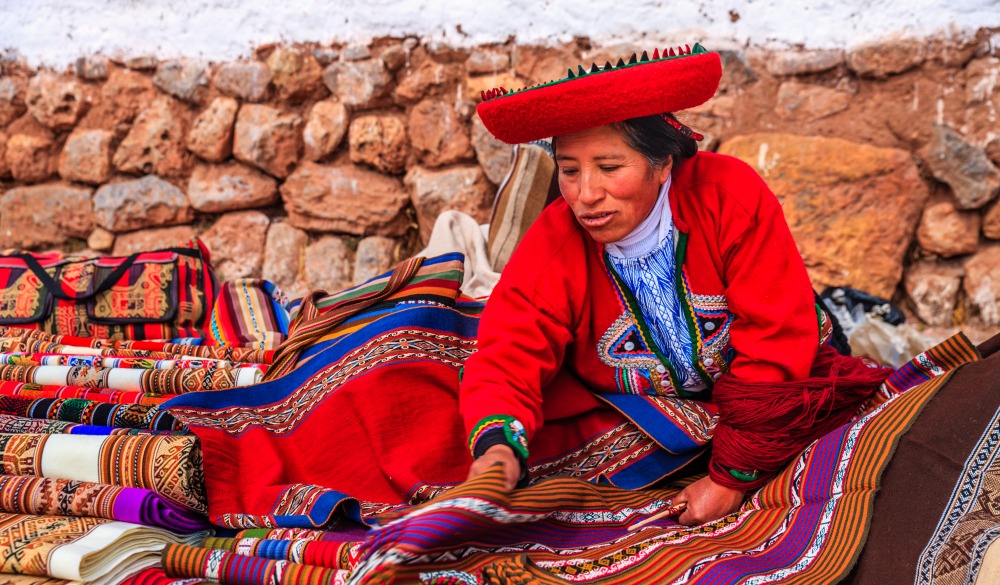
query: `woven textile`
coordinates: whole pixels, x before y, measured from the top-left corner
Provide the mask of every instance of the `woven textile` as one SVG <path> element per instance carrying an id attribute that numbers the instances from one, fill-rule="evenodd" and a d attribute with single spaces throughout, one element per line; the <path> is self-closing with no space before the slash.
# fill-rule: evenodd
<path id="1" fill-rule="evenodd" d="M 366 544 L 365 558 L 352 575 L 352 583 L 423 582 L 422 577 L 442 571 L 464 573 L 466 582 L 599 583 L 733 583 L 737 582 L 830 583 L 846 575 L 863 543 L 879 476 L 900 437 L 949 376 L 944 374 L 905 392 L 864 417 L 821 438 L 732 515 L 705 525 L 685 528 L 668 517 L 631 532 L 628 527 L 666 507 L 677 489 L 626 491 L 559 478 L 509 493 L 502 488 L 502 472 L 496 468 L 435 500 L 388 518 L 389 523 L 373 532 Z"/>
<path id="2" fill-rule="evenodd" d="M 222 550 L 172 544 L 163 549 L 162 562 L 166 575 L 177 578 L 203 578 L 226 585 L 331 585 L 344 583 L 347 571 L 317 567 L 284 561 L 240 555 Z"/>
<path id="3" fill-rule="evenodd" d="M 0 354 L 0 364 L 12 365 L 87 366 L 102 368 L 164 369 L 185 368 L 201 368 L 214 367 L 218 368 L 255 367 L 265 370 L 267 365 L 259 364 L 237 364 L 220 360 L 192 359 L 156 360 L 134 357 L 119 357 L 84 355 L 80 356 L 61 354 L 34 353 L 34 354 L 16 353 Z"/>
<path id="4" fill-rule="evenodd" d="M 140 391 L 126 391 L 98 388 L 86 388 L 78 386 L 43 385 L 19 382 L 0 382 L 0 396 L 18 397 L 30 399 L 55 398 L 73 398 L 113 404 L 161 404 L 173 396 L 171 395 L 150 394 Z"/>
<path id="5" fill-rule="evenodd" d="M 253 556 L 275 560 L 284 560 L 309 565 L 334 569 L 347 569 L 356 564 L 360 544 L 350 542 L 329 542 L 314 540 L 284 540 L 253 538 L 221 538 L 209 537 L 201 546 L 208 549 L 217 549 L 247 556 Z"/>
<path id="6" fill-rule="evenodd" d="M 0 380 L 48 385 L 61 385 L 106 388 L 119 390 L 166 394 L 179 394 L 197 391 L 228 389 L 258 383 L 263 377 L 263 373 L 255 368 L 223 369 L 219 368 L 154 370 L 107 368 L 95 368 L 87 366 L 22 366 L 0 365 Z"/>
<path id="7" fill-rule="evenodd" d="M 172 577 L 168 577 L 160 566 L 145 569 L 121 582 L 121 585 L 173 585 L 178 583 L 178 580 Z M 214 585 L 214 582 L 202 579 L 187 579 L 183 581 L 184 585 L 193 585 L 210 584 Z M 38 584 L 41 585 L 50 585 L 48 584 Z"/>
<path id="8" fill-rule="evenodd" d="M 89 435 L 156 436 L 186 436 L 191 434 L 186 430 L 170 431 L 153 431 L 138 429 L 91 425 L 52 420 L 22 417 L 6 414 L 0 414 L 0 434 L 60 434 Z"/>
<path id="9" fill-rule="evenodd" d="M 150 526 L 156 526 L 180 532 L 193 532 L 207 527 L 207 522 L 203 516 L 168 501 L 151 490 L 107 485 L 63 479 L 16 476 L 0 476 L 0 512 L 39 515 L 93 517 L 117 520 Z"/>
<path id="10" fill-rule="evenodd" d="M 162 412 L 158 405 L 128 404 L 108 404 L 90 400 L 70 398 L 42 399 L 16 398 L 0 396 L 0 413 L 23 417 L 77 423 L 89 425 L 150 430 L 181 430 L 184 426 L 167 412 Z"/>
<path id="11" fill-rule="evenodd" d="M 48 577 L 101 584 L 118 582 L 125 576 L 156 563 L 161 549 L 165 544 L 201 542 L 205 536 L 204 532 L 181 536 L 165 530 L 105 519 L 64 516 L 40 516 L 0 513 L 0 572 Z"/>
<path id="12" fill-rule="evenodd" d="M 210 326 L 211 337 L 217 345 L 228 345 L 253 348 L 261 350 L 274 349 L 285 340 L 289 329 L 288 300 L 277 286 L 265 280 L 253 279 L 239 279 L 223 283 L 213 311 Z"/>
<path id="13" fill-rule="evenodd" d="M 98 436 L 51 434 L 0 434 L 0 463 L 4 475 L 61 478 L 120 486 L 150 489 L 172 502 L 199 512 L 206 510 L 201 454 L 197 439 L 191 436 Z"/>
<path id="14" fill-rule="evenodd" d="M 268 527 L 319 527 L 344 516 L 359 522 L 400 506 L 425 501 L 463 481 L 470 462 L 457 403 L 459 371 L 474 348 L 481 304 L 468 302 L 458 295 L 462 269 L 459 257 L 452 255 L 426 260 L 416 275 L 389 298 L 339 323 L 302 351 L 294 370 L 279 379 L 244 390 L 189 394 L 175 399 L 163 406 L 200 437 L 207 461 L 222 462 L 205 467 L 212 519 L 214 523 L 233 528 Z M 597 406 L 580 414 L 548 423 L 529 462 L 533 478 L 562 475 L 643 486 L 688 463 L 697 453 L 675 455 L 662 448 L 617 412 L 585 396 Z M 688 419 L 684 409 L 665 409 L 700 428 L 705 421 Z M 336 464 L 331 464 L 330 453 L 336 453 Z M 233 484 L 232 477 L 241 477 L 239 486 Z M 559 398 L 574 401 L 575 394 Z"/>
<path id="15" fill-rule="evenodd" d="M 883 488 L 875 502 L 875 514 L 867 544 L 848 582 L 854 585 L 878 585 L 903 582 L 923 585 L 976 584 L 984 585 L 1000 582 L 995 531 L 1000 522 L 996 504 L 999 461 L 997 445 L 999 431 L 997 414 L 1000 406 L 1000 334 L 978 346 L 982 359 L 959 369 L 904 436 L 883 478 Z"/>
<path id="16" fill-rule="evenodd" d="M 115 340 L 50 334 L 39 331 L 24 329 L 11 326 L 0 326 L 0 352 L 13 353 L 52 353 L 74 355 L 106 355 L 122 357 L 140 357 L 156 359 L 174 359 L 181 356 L 230 361 L 244 363 L 258 363 L 269 364 L 272 360 L 274 350 L 266 350 L 229 346 L 200 345 L 159 341 Z"/>

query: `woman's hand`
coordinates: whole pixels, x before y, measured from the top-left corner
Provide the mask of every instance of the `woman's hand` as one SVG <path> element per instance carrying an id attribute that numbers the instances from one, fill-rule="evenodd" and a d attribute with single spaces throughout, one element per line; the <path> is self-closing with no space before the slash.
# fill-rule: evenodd
<path id="1" fill-rule="evenodd" d="M 716 520 L 737 511 L 742 503 L 745 492 L 726 487 L 714 482 L 711 478 L 706 476 L 688 486 L 673 498 L 672 504 L 676 505 L 682 502 L 686 502 L 687 506 L 678 519 L 679 523 L 685 525 L 697 525 Z"/>
<path id="2" fill-rule="evenodd" d="M 502 444 L 498 444 L 488 448 L 482 456 L 475 460 L 470 469 L 467 480 L 480 475 L 496 462 L 502 463 L 504 468 L 505 484 L 507 490 L 513 490 L 517 483 L 521 472 L 520 464 L 511 447 Z"/>

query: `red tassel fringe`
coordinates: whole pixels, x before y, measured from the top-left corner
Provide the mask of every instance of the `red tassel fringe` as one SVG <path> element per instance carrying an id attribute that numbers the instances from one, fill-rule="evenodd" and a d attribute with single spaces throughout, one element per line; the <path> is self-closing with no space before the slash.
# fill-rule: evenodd
<path id="1" fill-rule="evenodd" d="M 841 355 L 828 346 L 822 346 L 808 379 L 779 383 L 747 382 L 727 375 L 719 378 L 713 391 L 713 400 L 719 407 L 719 420 L 712 443 L 711 475 L 717 483 L 741 490 L 753 489 L 762 485 L 812 441 L 848 422 L 857 412 L 861 404 L 871 397 L 891 372 L 892 368 L 870 367 L 860 359 Z M 728 469 L 760 472 L 760 478 L 752 482 L 739 481 L 727 473 Z"/>

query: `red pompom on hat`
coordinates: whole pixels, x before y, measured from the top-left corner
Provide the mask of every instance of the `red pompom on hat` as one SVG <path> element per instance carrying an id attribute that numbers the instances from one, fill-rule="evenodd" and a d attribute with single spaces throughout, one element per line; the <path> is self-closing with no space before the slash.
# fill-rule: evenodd
<path id="1" fill-rule="evenodd" d="M 644 51 L 640 59 L 633 54 L 628 63 L 620 59 L 617 65 L 594 66 L 588 71 L 581 66 L 575 74 L 571 68 L 568 78 L 516 91 L 499 88 L 482 93 L 483 102 L 478 105 L 477 111 L 486 128 L 498 139 L 511 145 L 561 135 L 634 118 L 686 109 L 702 104 L 713 96 L 721 78 L 722 70 L 720 56 L 695 43 L 693 48 L 666 49 L 662 56 L 656 50 L 651 60 Z"/>

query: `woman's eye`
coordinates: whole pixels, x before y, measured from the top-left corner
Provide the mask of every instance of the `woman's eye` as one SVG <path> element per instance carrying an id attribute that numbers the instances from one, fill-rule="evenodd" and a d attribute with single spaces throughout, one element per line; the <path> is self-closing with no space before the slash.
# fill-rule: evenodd
<path id="1" fill-rule="evenodd" d="M 564 175 L 569 176 L 575 175 L 577 173 L 577 169 L 567 168 L 560 168 L 559 170 L 560 174 Z"/>
<path id="2" fill-rule="evenodd" d="M 620 168 L 620 165 L 603 165 L 599 168 L 604 172 L 611 172 L 616 170 Z"/>

